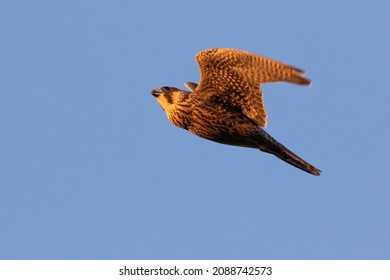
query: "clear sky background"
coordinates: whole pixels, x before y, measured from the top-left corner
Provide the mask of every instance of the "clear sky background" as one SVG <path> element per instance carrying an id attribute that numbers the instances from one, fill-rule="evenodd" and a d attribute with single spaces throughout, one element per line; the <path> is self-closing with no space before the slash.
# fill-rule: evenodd
<path id="1" fill-rule="evenodd" d="M 3 0 L 0 6 L 0 259 L 390 259 L 390 229 L 389 130 L 390 1 L 83 1 L 19 1 Z M 313 82 L 311 88 L 285 84 L 268 84 L 263 87 L 265 103 L 269 114 L 267 132 L 300 156 L 323 171 L 320 177 L 310 175 L 258 150 L 227 146 L 204 140 L 171 125 L 149 90 L 166 85 L 182 88 L 185 81 L 199 82 L 199 71 L 194 59 L 197 52 L 214 47 L 238 48 L 267 56 L 304 69 Z"/>

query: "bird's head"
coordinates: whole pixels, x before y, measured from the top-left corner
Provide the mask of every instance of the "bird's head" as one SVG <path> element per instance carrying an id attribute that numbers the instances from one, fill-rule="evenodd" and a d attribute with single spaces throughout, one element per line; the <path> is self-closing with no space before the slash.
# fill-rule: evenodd
<path id="1" fill-rule="evenodd" d="M 151 91 L 151 94 L 156 98 L 158 102 L 165 111 L 169 114 L 171 110 L 172 110 L 176 107 L 175 106 L 179 104 L 188 97 L 189 93 L 188 91 L 178 89 L 174 87 L 167 86 L 163 86 L 165 87 L 158 88 Z"/>

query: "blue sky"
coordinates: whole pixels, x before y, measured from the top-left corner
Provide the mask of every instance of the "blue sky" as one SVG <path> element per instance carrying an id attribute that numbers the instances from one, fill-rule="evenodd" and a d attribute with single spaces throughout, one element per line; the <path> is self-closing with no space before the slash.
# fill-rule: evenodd
<path id="1" fill-rule="evenodd" d="M 390 39 L 388 35 L 390 2 L 385 1 L 143 1 L 1 1 L 0 6 L 0 222 L 0 259 L 390 259 L 390 242 L 389 115 L 390 94 L 388 88 Z M 311 176 L 270 155 L 255 150 L 221 145 L 198 138 L 171 125 L 150 92 L 154 88 L 167 85 L 183 88 L 184 81 L 199 81 L 199 71 L 194 59 L 197 52 L 214 47 L 238 48 L 267 56 L 304 69 L 313 82 L 311 88 L 285 84 L 268 84 L 263 87 L 265 104 L 269 114 L 267 132 L 300 156 L 324 171 L 320 177 Z"/>

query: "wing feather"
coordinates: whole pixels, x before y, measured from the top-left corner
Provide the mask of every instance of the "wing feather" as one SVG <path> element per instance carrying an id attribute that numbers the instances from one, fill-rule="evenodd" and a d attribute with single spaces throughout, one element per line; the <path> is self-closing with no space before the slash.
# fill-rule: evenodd
<path id="1" fill-rule="evenodd" d="M 244 51 L 224 48 L 218 48 L 201 51 L 196 56 L 196 61 L 200 69 L 201 77 L 199 84 L 196 88 L 196 92 L 203 92 L 212 96 L 216 95 L 221 102 L 225 102 L 232 106 L 240 108 L 244 114 L 259 125 L 266 128 L 267 122 L 266 123 L 267 114 L 262 97 L 261 84 L 271 82 L 276 82 L 283 81 L 301 85 L 310 85 L 310 80 L 303 76 L 304 71 L 298 68 L 261 56 Z"/>

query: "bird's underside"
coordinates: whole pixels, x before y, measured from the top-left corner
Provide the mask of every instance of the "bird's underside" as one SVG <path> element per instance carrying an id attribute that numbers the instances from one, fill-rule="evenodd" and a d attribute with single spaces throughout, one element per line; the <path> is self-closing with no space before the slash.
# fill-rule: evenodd
<path id="1" fill-rule="evenodd" d="M 199 84 L 188 82 L 184 84 L 190 91 L 181 90 L 173 87 L 164 87 L 151 91 L 165 111 L 171 123 L 177 126 L 188 130 L 197 136 L 220 143 L 237 146 L 257 148 L 265 152 L 273 154 L 288 163 L 294 166 L 314 175 L 320 175 L 320 170 L 311 165 L 293 153 L 273 138 L 261 128 L 267 125 L 267 115 L 262 98 L 261 83 L 284 81 L 301 85 L 310 85 L 310 80 L 303 76 L 304 71 L 286 64 L 244 51 L 229 49 L 210 49 L 198 53 L 196 58 L 201 74 L 201 78 Z"/>

